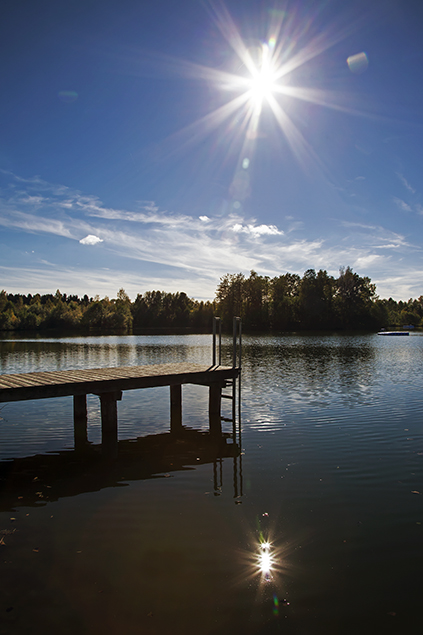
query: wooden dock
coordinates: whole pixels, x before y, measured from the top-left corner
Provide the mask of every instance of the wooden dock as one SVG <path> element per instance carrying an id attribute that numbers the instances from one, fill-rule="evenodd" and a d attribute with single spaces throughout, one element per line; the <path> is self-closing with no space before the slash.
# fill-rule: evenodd
<path id="1" fill-rule="evenodd" d="M 20 374 L 0 374 L 0 402 L 18 401 L 73 396 L 74 406 L 74 429 L 75 449 L 82 448 L 87 444 L 87 409 L 86 394 L 99 395 L 101 406 L 102 444 L 104 454 L 113 458 L 117 453 L 118 424 L 117 413 L 117 401 L 122 400 L 122 391 L 151 387 L 170 386 L 170 431 L 176 433 L 182 428 L 182 385 L 187 384 L 205 385 L 209 387 L 209 419 L 210 433 L 217 436 L 221 434 L 221 408 L 222 388 L 235 382 L 240 373 L 240 366 L 205 365 L 184 363 L 94 369 L 35 372 Z"/>

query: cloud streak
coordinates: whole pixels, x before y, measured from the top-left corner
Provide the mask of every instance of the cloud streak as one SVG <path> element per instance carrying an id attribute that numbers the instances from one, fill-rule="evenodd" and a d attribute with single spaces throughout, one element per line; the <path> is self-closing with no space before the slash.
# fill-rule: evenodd
<path id="1" fill-rule="evenodd" d="M 401 199 L 394 197 L 394 201 L 400 210 L 407 212 L 409 212 L 413 211 L 411 206 L 407 203 Z"/>
<path id="2" fill-rule="evenodd" d="M 290 216 L 283 221 L 286 227 L 258 222 L 237 212 L 222 216 L 175 214 L 161 209 L 152 201 L 139 201 L 132 210 L 116 209 L 104 205 L 100 199 L 60 185 L 49 184 L 37 177 L 27 180 L 8 174 L 7 186 L 0 189 L 0 225 L 8 231 L 19 232 L 24 236 L 33 234 L 69 241 L 68 251 L 74 249 L 76 263 L 81 249 L 93 259 L 87 276 L 86 264 L 68 269 L 57 260 L 52 265 L 44 264 L 38 259 L 29 276 L 23 268 L 21 278 L 18 267 L 10 268 L 3 260 L 4 286 L 23 284 L 17 290 L 37 291 L 54 268 L 54 286 L 66 286 L 66 291 L 96 294 L 106 288 L 108 296 L 116 293 L 115 287 L 138 285 L 137 292 L 159 287 L 168 290 L 183 290 L 200 299 L 212 299 L 220 277 L 228 272 L 248 272 L 253 269 L 264 275 L 275 276 L 289 271 L 302 274 L 308 268 L 323 269 L 336 276 L 340 266 L 350 265 L 361 274 L 376 278 L 383 288 L 383 279 L 394 280 L 398 293 L 411 285 L 402 283 L 398 267 L 404 255 L 412 252 L 421 258 L 421 247 L 409 243 L 405 236 L 371 224 L 333 221 L 332 236 L 306 236 L 307 227 Z M 99 289 L 89 291 L 90 280 Z M 414 278 L 416 286 L 423 283 L 423 274 L 421 279 Z M 101 266 L 113 261 L 113 269 Z M 95 251 L 85 248 L 96 246 Z"/>
<path id="3" fill-rule="evenodd" d="M 406 179 L 401 173 L 397 173 L 397 175 L 400 180 L 404 186 L 410 193 L 415 194 L 416 192 L 416 191 L 409 183 Z"/>

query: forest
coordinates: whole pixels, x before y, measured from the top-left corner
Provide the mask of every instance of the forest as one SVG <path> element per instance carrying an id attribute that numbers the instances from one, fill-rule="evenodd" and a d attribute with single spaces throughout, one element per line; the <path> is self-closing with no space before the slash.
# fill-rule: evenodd
<path id="1" fill-rule="evenodd" d="M 224 330 L 230 330 L 233 316 L 242 317 L 244 331 L 344 330 L 375 329 L 390 326 L 423 326 L 423 296 L 405 301 L 378 298 L 376 287 L 368 277 L 361 277 L 350 268 L 341 268 L 337 279 L 323 270 L 308 269 L 301 278 L 298 274 L 287 273 L 271 278 L 251 271 L 248 277 L 241 273 L 227 274 L 220 279 L 214 300 L 204 302 L 189 298 L 185 292 L 170 293 L 162 291 L 149 291 L 139 294 L 133 302 L 122 287 L 114 299 L 73 295 L 68 295 L 57 290 L 55 294 L 36 295 L 10 294 L 3 289 L 0 293 L 0 331 L 55 329 L 74 331 L 132 332 L 138 329 L 167 328 L 183 328 L 211 331 L 213 315 L 221 317 Z"/>

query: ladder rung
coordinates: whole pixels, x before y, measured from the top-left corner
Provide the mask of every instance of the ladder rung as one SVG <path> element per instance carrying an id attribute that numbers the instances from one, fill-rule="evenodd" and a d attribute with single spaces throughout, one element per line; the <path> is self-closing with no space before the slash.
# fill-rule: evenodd
<path id="1" fill-rule="evenodd" d="M 221 416 L 221 420 L 225 422 L 233 422 L 233 419 L 232 418 L 222 417 Z"/>
<path id="2" fill-rule="evenodd" d="M 233 396 L 231 395 L 222 394 L 221 397 L 224 398 L 229 399 L 233 399 Z"/>

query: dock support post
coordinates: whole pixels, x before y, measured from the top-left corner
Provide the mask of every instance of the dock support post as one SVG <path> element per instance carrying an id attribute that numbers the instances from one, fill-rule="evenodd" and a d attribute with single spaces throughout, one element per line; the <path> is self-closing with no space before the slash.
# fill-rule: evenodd
<path id="1" fill-rule="evenodd" d="M 176 434 L 182 430 L 182 388 L 181 384 L 170 385 L 170 428 L 171 432 Z"/>
<path id="2" fill-rule="evenodd" d="M 81 395 L 74 395 L 73 398 L 74 428 L 74 447 L 75 451 L 82 451 L 86 448 L 88 443 L 87 432 L 87 405 L 86 394 Z"/>
<path id="3" fill-rule="evenodd" d="M 221 386 L 220 382 L 212 382 L 209 387 L 209 418 L 210 434 L 215 437 L 222 437 L 221 416 Z"/>
<path id="4" fill-rule="evenodd" d="M 122 391 L 116 391 L 114 392 L 100 394 L 102 435 L 102 452 L 104 457 L 108 459 L 116 459 L 118 450 L 118 434 L 117 411 L 117 401 L 122 399 Z"/>

